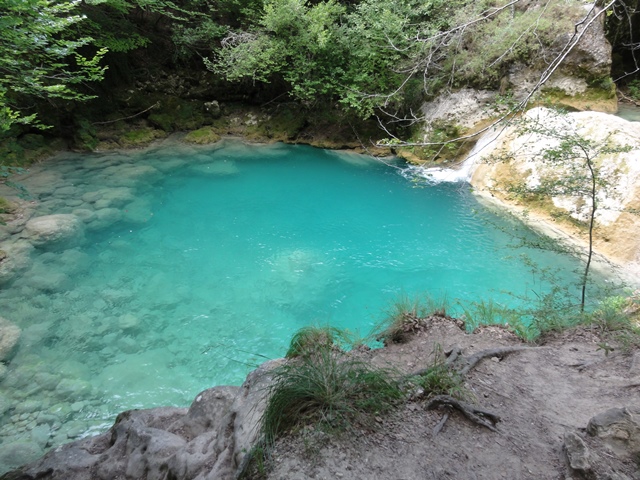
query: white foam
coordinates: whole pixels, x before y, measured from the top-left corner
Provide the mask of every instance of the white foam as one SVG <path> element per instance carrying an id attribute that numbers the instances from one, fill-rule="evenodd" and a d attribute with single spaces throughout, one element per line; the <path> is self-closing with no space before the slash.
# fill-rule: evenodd
<path id="1" fill-rule="evenodd" d="M 480 137 L 475 146 L 462 163 L 458 164 L 455 168 L 434 167 L 410 166 L 403 170 L 402 175 L 408 178 L 420 178 L 431 184 L 446 183 L 456 183 L 469 182 L 472 176 L 476 166 L 481 157 L 481 152 L 492 142 L 496 140 L 501 130 L 492 129 Z"/>

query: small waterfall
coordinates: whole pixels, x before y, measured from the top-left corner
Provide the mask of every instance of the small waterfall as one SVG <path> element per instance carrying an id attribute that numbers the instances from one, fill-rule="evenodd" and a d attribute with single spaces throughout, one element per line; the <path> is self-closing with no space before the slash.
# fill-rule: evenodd
<path id="1" fill-rule="evenodd" d="M 402 175 L 408 178 L 414 179 L 418 178 L 431 184 L 446 183 L 454 183 L 469 182 L 473 174 L 476 165 L 486 147 L 496 140 L 502 130 L 500 129 L 491 129 L 481 136 L 474 147 L 462 163 L 458 164 L 455 168 L 436 167 L 410 166 L 402 170 Z"/>

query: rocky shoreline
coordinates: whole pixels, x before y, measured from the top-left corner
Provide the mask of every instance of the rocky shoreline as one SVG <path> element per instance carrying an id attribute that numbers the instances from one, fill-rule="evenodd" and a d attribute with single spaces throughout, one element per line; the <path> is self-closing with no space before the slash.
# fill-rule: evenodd
<path id="1" fill-rule="evenodd" d="M 582 328 L 546 338 L 545 345 L 505 356 L 496 354 L 479 364 L 465 384 L 478 404 L 494 411 L 501 419 L 496 433 L 471 423 L 457 412 L 450 412 L 438 433 L 431 432 L 446 411 L 425 411 L 421 402 L 411 402 L 396 412 L 379 420 L 379 429 L 332 436 L 310 428 L 279 440 L 264 473 L 247 478 L 299 479 L 310 478 L 396 479 L 401 478 L 513 478 L 547 480 L 558 478 L 637 480 L 640 476 L 635 459 L 640 452 L 640 389 L 640 358 L 637 351 L 605 355 L 598 347 L 598 332 Z M 109 432 L 57 448 L 38 461 L 3 476 L 2 480 L 62 479 L 71 480 L 145 479 L 150 480 L 234 479 L 246 469 L 245 459 L 256 439 L 271 368 L 280 361 L 265 364 L 249 375 L 241 387 L 216 387 L 200 393 L 189 408 L 161 408 L 123 412 Z M 454 345 L 467 355 L 502 346 L 519 345 L 522 341 L 502 327 L 484 327 L 472 334 L 464 332 L 457 321 L 434 316 L 424 331 L 415 334 L 407 344 L 393 344 L 380 350 L 353 352 L 372 364 L 410 371 L 429 362 L 435 347 L 449 352 Z"/>

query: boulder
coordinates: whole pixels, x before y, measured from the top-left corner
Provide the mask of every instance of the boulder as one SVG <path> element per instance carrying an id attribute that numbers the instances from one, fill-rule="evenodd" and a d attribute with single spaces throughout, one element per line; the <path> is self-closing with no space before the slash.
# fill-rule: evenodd
<path id="1" fill-rule="evenodd" d="M 598 193 L 597 232 L 595 239 L 595 251 L 624 266 L 630 272 L 640 272 L 640 237 L 636 234 L 640 228 L 640 217 L 633 213 L 640 202 L 640 123 L 628 121 L 615 116 L 598 112 L 577 112 L 560 115 L 546 108 L 533 108 L 526 113 L 526 118 L 548 126 L 555 125 L 555 130 L 571 132 L 596 144 L 627 147 L 627 150 L 602 155 L 595 160 L 600 169 L 600 176 L 607 179 L 608 188 L 601 188 Z M 523 133 L 516 125 L 488 133 L 478 141 L 479 148 L 473 150 L 464 166 L 471 171 L 470 181 L 476 192 L 514 208 L 530 210 L 529 223 L 533 224 L 536 218 L 542 218 L 546 223 L 540 228 L 547 233 L 563 238 L 585 243 L 585 235 L 567 222 L 563 223 L 552 217 L 550 209 L 538 208 L 509 193 L 509 183 L 534 187 L 543 177 L 552 178 L 566 174 L 567 164 L 540 161 L 543 152 L 558 144 L 559 140 L 532 133 Z M 553 207 L 581 222 L 588 218 L 588 197 L 577 195 L 570 196 L 555 196 L 550 198 Z"/>
<path id="2" fill-rule="evenodd" d="M 21 332 L 20 328 L 2 317 L 0 317 L 0 362 L 7 362 L 14 354 L 20 338 Z"/>
<path id="3" fill-rule="evenodd" d="M 0 259 L 0 285 L 8 283 L 17 277 L 19 273 L 29 268 L 31 261 L 31 253 L 34 249 L 32 243 L 22 240 L 9 243 L 3 243 L 1 249 L 4 254 L 2 259 Z"/>
<path id="4" fill-rule="evenodd" d="M 128 411 L 120 414 L 111 429 L 104 434 L 79 440 L 51 451 L 39 460 L 9 474 L 7 478 L 58 478 L 68 480 L 110 480 L 115 478 L 128 479 L 165 480 L 169 478 L 176 480 L 232 480 L 244 466 L 244 458 L 251 449 L 259 432 L 258 422 L 264 410 L 267 387 L 272 379 L 268 372 L 282 360 L 266 363 L 249 375 L 241 387 L 225 386 L 211 388 L 200 393 L 188 409 L 170 407 Z M 45 426 L 32 436 L 42 444 L 50 431 Z M 40 448 L 33 441 L 32 448 Z"/>
<path id="5" fill-rule="evenodd" d="M 31 218 L 27 223 L 24 231 L 28 240 L 36 247 L 45 249 L 68 248 L 72 247 L 80 243 L 83 238 L 83 233 L 82 223 L 79 218 L 72 214 L 56 214 Z"/>
<path id="6" fill-rule="evenodd" d="M 640 458 L 640 407 L 636 406 L 631 406 L 620 408 L 612 408 L 593 417 L 589 422 L 587 428 L 587 432 L 590 436 L 601 438 L 608 449 L 620 458 Z"/>

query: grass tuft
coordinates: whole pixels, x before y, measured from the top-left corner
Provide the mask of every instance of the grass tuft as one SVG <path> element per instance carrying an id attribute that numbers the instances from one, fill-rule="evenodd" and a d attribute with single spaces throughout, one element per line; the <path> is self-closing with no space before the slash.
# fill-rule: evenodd
<path id="1" fill-rule="evenodd" d="M 414 333 L 425 330 L 428 325 L 427 317 L 433 316 L 446 317 L 449 304 L 446 297 L 438 299 L 428 296 L 422 299 L 412 299 L 405 295 L 401 295 L 391 306 L 387 312 L 386 318 L 376 327 L 376 340 L 381 341 L 386 345 L 393 343 L 406 343 Z"/>
<path id="2" fill-rule="evenodd" d="M 319 353 L 324 350 L 341 350 L 341 345 L 345 343 L 347 339 L 344 332 L 336 327 L 326 326 L 307 326 L 297 331 L 292 338 L 289 348 L 285 356 L 287 358 L 292 358 L 311 355 Z"/>
<path id="3" fill-rule="evenodd" d="M 261 420 L 261 432 L 266 445 L 271 445 L 280 436 L 286 432 L 301 426 L 311 424 L 339 431 L 348 429 L 356 425 L 372 427 L 374 416 L 391 410 L 403 395 L 395 375 L 393 371 L 374 368 L 341 352 L 325 346 L 316 350 L 313 354 L 299 356 L 273 371 L 273 383 L 269 390 L 267 405 Z"/>
<path id="4" fill-rule="evenodd" d="M 408 379 L 409 386 L 414 392 L 410 397 L 414 399 L 429 399 L 438 395 L 448 395 L 462 400 L 468 398 L 470 395 L 469 391 L 464 387 L 464 379 L 456 370 L 449 367 L 446 363 L 444 353 L 440 344 L 436 344 L 433 353 L 434 358 L 432 363 L 429 367 L 419 374 L 413 376 Z"/>

